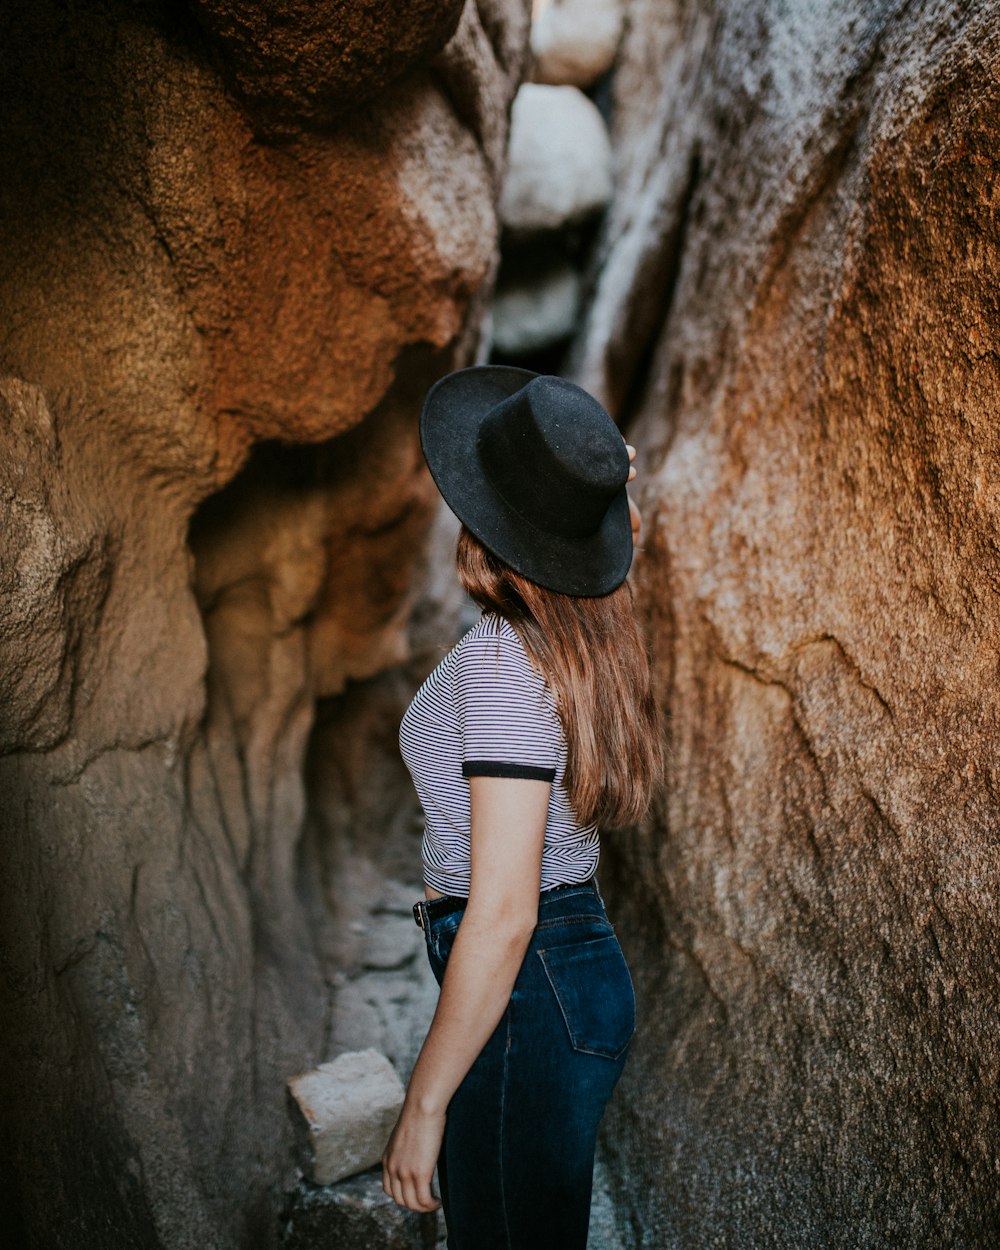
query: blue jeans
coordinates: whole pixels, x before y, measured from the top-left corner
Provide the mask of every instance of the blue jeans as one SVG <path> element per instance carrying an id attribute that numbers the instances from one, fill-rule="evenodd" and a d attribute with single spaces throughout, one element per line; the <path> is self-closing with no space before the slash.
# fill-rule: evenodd
<path id="1" fill-rule="evenodd" d="M 540 895 L 538 921 L 504 1015 L 450 1102 L 438 1171 L 450 1250 L 586 1250 L 596 1135 L 605 1106 L 623 1069 L 635 1022 L 635 1001 L 629 972 L 595 883 L 557 887 Z M 462 915 L 461 900 L 447 898 L 418 904 L 432 970 L 440 985 Z"/>

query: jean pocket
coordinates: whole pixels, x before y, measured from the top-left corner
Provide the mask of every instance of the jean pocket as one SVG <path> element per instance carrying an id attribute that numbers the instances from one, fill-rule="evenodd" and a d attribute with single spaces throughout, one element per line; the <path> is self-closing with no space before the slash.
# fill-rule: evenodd
<path id="1" fill-rule="evenodd" d="M 617 938 L 610 935 L 592 940 L 540 949 L 538 953 L 562 1013 L 573 1050 L 617 1059 L 624 1052 L 635 1030 L 635 999 L 630 975 Z"/>
<path id="2" fill-rule="evenodd" d="M 442 965 L 446 964 L 462 919 L 463 912 L 456 912 L 433 922 L 431 929 L 431 943 L 434 954 Z"/>

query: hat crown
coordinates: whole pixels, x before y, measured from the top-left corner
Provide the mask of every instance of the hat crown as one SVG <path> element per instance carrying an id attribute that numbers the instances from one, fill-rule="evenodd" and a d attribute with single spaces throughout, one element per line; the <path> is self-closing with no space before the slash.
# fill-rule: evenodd
<path id="1" fill-rule="evenodd" d="M 564 379 L 542 374 L 493 407 L 481 423 L 477 448 L 483 472 L 504 501 L 532 525 L 568 539 L 582 539 L 597 532 L 609 506 L 628 480 L 629 462 L 622 436 L 604 408 L 587 391 Z"/>
<path id="2" fill-rule="evenodd" d="M 526 578 L 552 591 L 575 596 L 601 596 L 612 592 L 626 577 L 634 549 L 625 484 L 630 466 L 623 438 L 604 408 L 583 390 L 566 380 L 507 365 L 479 365 L 455 371 L 436 381 L 425 397 L 420 416 L 421 445 L 434 480 L 452 511 L 489 550 Z"/>

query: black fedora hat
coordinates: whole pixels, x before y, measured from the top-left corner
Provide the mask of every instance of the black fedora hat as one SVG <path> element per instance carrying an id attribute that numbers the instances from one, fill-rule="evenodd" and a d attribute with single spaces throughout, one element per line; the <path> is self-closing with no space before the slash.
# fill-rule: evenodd
<path id="1" fill-rule="evenodd" d="M 614 590 L 626 577 L 632 558 L 632 533 L 625 486 L 630 466 L 623 438 L 606 410 L 583 389 L 564 379 L 507 366 L 476 366 L 448 374 L 432 386 L 424 401 L 420 421 L 421 445 L 432 475 L 447 504 L 486 547 L 527 578 L 547 588 L 576 596 L 599 596 Z"/>

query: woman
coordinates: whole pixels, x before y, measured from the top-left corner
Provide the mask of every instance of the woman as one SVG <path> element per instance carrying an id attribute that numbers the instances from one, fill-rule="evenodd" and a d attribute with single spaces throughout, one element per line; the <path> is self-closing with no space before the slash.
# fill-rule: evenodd
<path id="1" fill-rule="evenodd" d="M 631 980 L 594 879 L 599 849 L 598 824 L 630 824 L 642 817 L 661 763 L 647 659 L 636 627 L 626 575 L 632 558 L 633 524 L 625 488 L 633 454 L 600 404 L 572 383 L 518 369 L 485 365 L 448 375 L 430 389 L 420 418 L 423 452 L 444 499 L 463 523 L 458 549 L 459 580 L 484 610 L 480 623 L 462 638 L 421 687 L 403 718 L 399 741 L 427 819 L 422 850 L 426 899 L 414 906 L 442 994 L 412 1075 L 403 1108 L 383 1157 L 383 1187 L 399 1204 L 421 1212 L 441 1206 L 430 1189 L 436 1163 L 451 1250 L 585 1250 L 596 1134 L 603 1110 L 623 1067 L 636 1020 Z"/>

